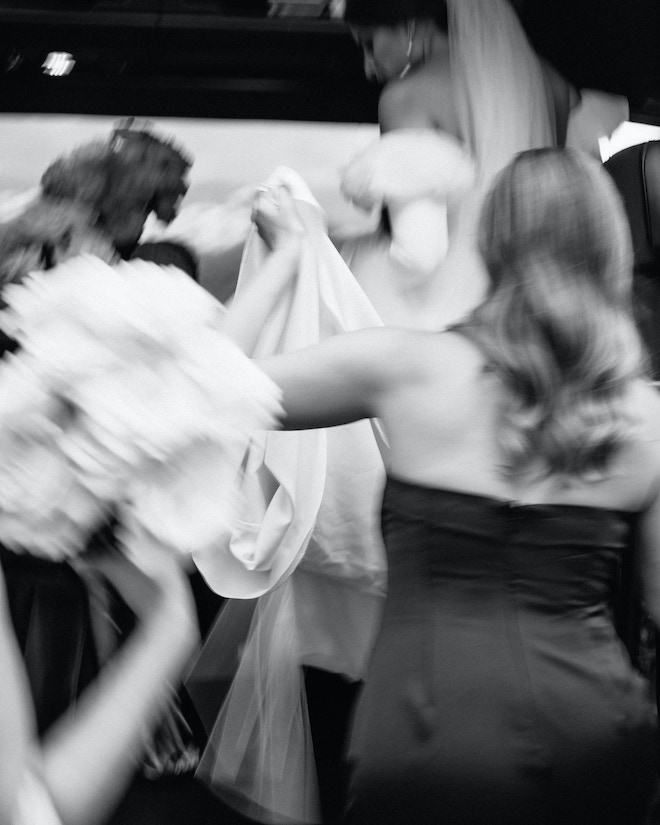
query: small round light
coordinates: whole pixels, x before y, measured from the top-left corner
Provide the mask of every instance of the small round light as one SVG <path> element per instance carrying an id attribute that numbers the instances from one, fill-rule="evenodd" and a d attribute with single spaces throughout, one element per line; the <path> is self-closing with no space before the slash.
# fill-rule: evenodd
<path id="1" fill-rule="evenodd" d="M 42 69 L 44 74 L 54 77 L 68 75 L 72 70 L 76 62 L 71 54 L 66 52 L 49 52 L 42 65 Z"/>

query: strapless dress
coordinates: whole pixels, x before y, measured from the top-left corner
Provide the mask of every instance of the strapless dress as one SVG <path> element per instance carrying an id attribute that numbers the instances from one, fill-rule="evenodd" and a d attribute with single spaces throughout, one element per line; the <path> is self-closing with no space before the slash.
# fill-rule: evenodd
<path id="1" fill-rule="evenodd" d="M 489 497 L 416 485 L 389 477 L 383 501 L 382 521 L 389 566 L 389 585 L 383 621 L 355 717 L 351 751 L 353 769 L 347 821 L 354 825 L 413 823 L 417 825 L 632 825 L 643 821 L 656 785 L 656 714 L 648 683 L 634 668 L 613 624 L 613 597 L 622 559 L 630 552 L 634 514 L 595 507 L 558 504 L 522 505 Z"/>

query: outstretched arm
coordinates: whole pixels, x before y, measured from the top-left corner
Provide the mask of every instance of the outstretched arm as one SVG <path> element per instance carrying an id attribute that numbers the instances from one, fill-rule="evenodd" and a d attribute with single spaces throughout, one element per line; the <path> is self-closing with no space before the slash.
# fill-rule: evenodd
<path id="1" fill-rule="evenodd" d="M 401 337 L 407 334 L 400 331 L 384 328 L 373 328 L 334 336 L 316 346 L 258 361 L 259 365 L 282 389 L 285 414 L 284 429 L 305 429 L 340 425 L 361 419 L 381 417 L 387 397 L 405 377 L 399 357 Z"/>
<path id="2" fill-rule="evenodd" d="M 259 360 L 259 365 L 282 389 L 285 414 L 283 424 L 286 429 L 306 429 L 339 425 L 364 418 L 379 417 L 383 398 L 402 376 L 399 363 L 401 332 L 379 327 L 333 336 L 320 344 L 297 351 Z M 255 201 L 253 219 L 269 251 L 261 270 L 228 311 L 223 329 L 248 354 L 252 354 L 258 335 L 270 312 L 297 274 L 304 240 L 309 233 L 320 229 L 301 215 L 300 208 L 285 186 L 262 187 Z"/>

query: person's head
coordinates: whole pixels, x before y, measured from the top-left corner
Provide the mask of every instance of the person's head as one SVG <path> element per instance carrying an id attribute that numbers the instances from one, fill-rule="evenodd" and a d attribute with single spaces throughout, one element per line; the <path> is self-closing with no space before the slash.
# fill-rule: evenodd
<path id="1" fill-rule="evenodd" d="M 558 300 L 569 296 L 571 305 L 584 294 L 595 293 L 601 302 L 628 311 L 631 301 L 633 255 L 628 221 L 616 187 L 600 163 L 572 150 L 537 149 L 519 153 L 499 175 L 486 198 L 481 214 L 479 246 L 494 287 L 524 289 L 529 295 L 538 294 L 538 300 Z M 531 272 L 545 271 L 545 277 L 531 278 Z"/>
<path id="2" fill-rule="evenodd" d="M 60 158 L 50 165 L 42 177 L 41 186 L 44 195 L 53 199 L 78 203 L 93 211 L 95 226 L 109 235 L 122 257 L 128 258 L 138 243 L 148 216 L 152 211 L 159 220 L 169 222 L 176 216 L 180 202 L 188 187 L 187 176 L 191 163 L 184 153 L 170 142 L 152 133 L 147 125 L 136 124 L 130 119 L 116 127 L 107 141 L 94 141 L 78 148 L 67 156 Z"/>
<path id="3" fill-rule="evenodd" d="M 617 189 L 599 162 L 572 150 L 536 149 L 518 154 L 496 179 L 484 203 L 479 226 L 479 248 L 491 280 L 489 296 L 475 312 L 470 323 L 486 353 L 489 367 L 500 376 L 510 393 L 500 432 L 509 470 L 519 471 L 540 458 L 547 471 L 574 475 L 604 469 L 631 426 L 623 412 L 623 399 L 631 381 L 643 372 L 642 348 L 632 315 L 632 249 L 628 222 Z"/>
<path id="4" fill-rule="evenodd" d="M 358 45 L 363 49 L 365 74 L 368 78 L 383 83 L 404 75 L 414 66 L 424 61 L 429 55 L 431 41 L 441 35 L 445 37 L 448 29 L 446 0 L 346 0 L 343 18 L 350 27 Z"/>

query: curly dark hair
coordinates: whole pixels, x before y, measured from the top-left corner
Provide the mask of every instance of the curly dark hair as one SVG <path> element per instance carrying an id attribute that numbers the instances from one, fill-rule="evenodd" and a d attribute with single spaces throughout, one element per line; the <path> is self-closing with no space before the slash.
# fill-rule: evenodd
<path id="1" fill-rule="evenodd" d="M 132 241 L 136 243 L 147 216 L 152 212 L 162 221 L 169 222 L 176 216 L 179 204 L 188 189 L 187 174 L 193 162 L 170 141 L 154 134 L 146 124 L 137 124 L 132 118 L 117 125 L 107 140 L 97 140 L 77 148 L 67 156 L 55 160 L 47 169 L 41 179 L 41 188 L 44 196 L 52 200 L 72 202 L 83 206 L 93 214 L 93 226 L 110 234 L 121 248 L 118 227 L 129 210 L 136 213 L 135 230 L 136 236 Z"/>

